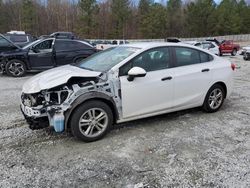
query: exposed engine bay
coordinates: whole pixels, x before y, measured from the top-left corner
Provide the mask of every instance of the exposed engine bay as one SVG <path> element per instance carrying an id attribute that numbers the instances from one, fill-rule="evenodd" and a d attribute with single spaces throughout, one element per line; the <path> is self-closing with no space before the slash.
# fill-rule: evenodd
<path id="1" fill-rule="evenodd" d="M 27 93 L 22 93 L 21 100 L 21 105 L 22 111 L 26 119 L 29 124 L 31 129 L 38 129 L 43 128 L 49 126 L 54 126 L 55 122 L 55 119 L 57 115 L 61 116 L 63 121 L 69 117 L 65 117 L 66 112 L 71 109 L 76 100 L 81 96 L 86 94 L 95 95 L 96 93 L 100 93 L 111 98 L 115 104 L 119 115 L 121 111 L 121 98 L 119 95 L 119 91 L 120 85 L 119 81 L 113 82 L 110 80 L 117 80 L 115 79 L 107 79 L 106 74 L 102 74 L 98 77 L 82 77 L 74 77 L 69 79 L 67 83 L 61 85 L 50 89 L 43 90 L 37 93 L 25 94 Z M 65 129 L 67 129 L 67 121 L 66 121 L 63 129 L 59 131 L 55 129 L 57 132 L 61 132 Z M 110 73 L 109 76 L 113 76 Z"/>

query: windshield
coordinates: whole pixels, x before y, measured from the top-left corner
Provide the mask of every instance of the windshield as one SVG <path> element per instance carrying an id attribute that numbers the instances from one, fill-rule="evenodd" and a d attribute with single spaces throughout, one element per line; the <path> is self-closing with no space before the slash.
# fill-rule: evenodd
<path id="1" fill-rule="evenodd" d="M 117 47 L 113 48 L 110 48 L 94 55 L 89 57 L 90 58 L 85 59 L 75 65 L 77 66 L 84 69 L 101 72 L 104 72 L 108 70 L 136 52 L 139 50 L 140 50 L 140 48 L 128 47 Z"/>
<path id="2" fill-rule="evenodd" d="M 32 46 L 42 40 L 37 40 L 35 41 L 34 41 L 28 44 L 21 49 L 28 49 Z"/>

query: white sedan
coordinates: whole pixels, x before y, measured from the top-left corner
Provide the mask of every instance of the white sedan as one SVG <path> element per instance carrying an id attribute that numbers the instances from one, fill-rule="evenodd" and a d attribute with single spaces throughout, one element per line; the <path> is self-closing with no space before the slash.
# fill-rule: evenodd
<path id="1" fill-rule="evenodd" d="M 94 141 L 100 139 L 109 131 L 113 124 L 124 122 L 171 112 L 196 107 L 202 107 L 205 112 L 216 112 L 222 105 L 225 98 L 229 96 L 232 90 L 234 65 L 227 60 L 219 57 L 200 48 L 180 43 L 140 43 L 136 44 L 129 44 L 108 49 L 90 57 L 74 65 L 68 65 L 50 70 L 39 74 L 27 81 L 23 87 L 21 99 L 21 108 L 24 116 L 32 129 L 37 129 L 52 125 L 57 132 L 62 132 L 70 129 L 74 136 L 84 141 Z"/>
<path id="2" fill-rule="evenodd" d="M 199 48 L 205 49 L 216 55 L 219 55 L 220 53 L 219 47 L 215 42 L 209 41 L 199 41 L 201 42 L 195 41 L 184 41 L 184 43 L 196 46 L 197 47 L 201 47 Z"/>

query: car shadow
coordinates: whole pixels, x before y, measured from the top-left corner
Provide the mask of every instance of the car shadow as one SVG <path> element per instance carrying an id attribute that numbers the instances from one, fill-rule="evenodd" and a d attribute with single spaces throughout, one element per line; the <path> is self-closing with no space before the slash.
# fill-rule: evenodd
<path id="1" fill-rule="evenodd" d="M 140 119 L 127 122 L 123 123 L 117 124 L 114 125 L 112 130 L 117 130 L 125 128 L 141 126 L 145 127 L 146 126 L 150 126 L 154 123 L 165 121 L 170 121 L 176 119 L 177 119 L 188 114 L 190 114 L 203 113 L 200 107 L 196 107 L 196 108 L 189 109 L 180 111 L 163 114 L 150 117 Z M 147 123 L 146 125 L 144 124 Z"/>

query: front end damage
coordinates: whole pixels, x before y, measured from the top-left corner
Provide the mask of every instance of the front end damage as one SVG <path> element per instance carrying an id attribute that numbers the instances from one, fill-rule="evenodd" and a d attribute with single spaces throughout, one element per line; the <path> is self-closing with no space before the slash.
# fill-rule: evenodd
<path id="1" fill-rule="evenodd" d="M 54 127 L 56 132 L 62 132 L 67 129 L 67 120 L 69 115 L 68 110 L 69 112 L 74 105 L 75 108 L 75 103 L 79 97 L 83 95 L 97 93 L 101 93 L 111 98 L 114 102 L 118 111 L 120 111 L 121 107 L 121 102 L 118 91 L 119 91 L 119 83 L 113 80 L 117 79 L 105 79 L 106 74 L 101 76 L 93 78 L 73 78 L 69 79 L 67 83 L 60 86 L 49 89 L 43 90 L 37 93 L 28 94 L 22 93 L 21 100 L 21 110 L 31 129 L 39 129 L 44 128 L 50 126 Z"/>

